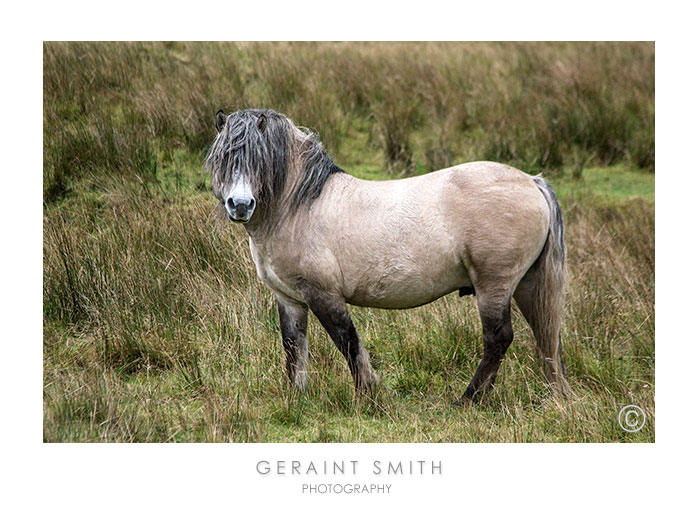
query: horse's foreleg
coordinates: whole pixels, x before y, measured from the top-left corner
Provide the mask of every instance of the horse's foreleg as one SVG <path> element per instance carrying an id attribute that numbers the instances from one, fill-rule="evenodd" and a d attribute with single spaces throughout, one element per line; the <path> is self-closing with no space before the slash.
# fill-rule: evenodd
<path id="1" fill-rule="evenodd" d="M 498 370 L 507 350 L 513 339 L 513 331 L 511 322 L 510 303 L 510 297 L 504 304 L 500 300 L 497 305 L 479 300 L 479 310 L 482 323 L 484 352 L 480 364 L 465 393 L 455 404 L 464 404 L 468 399 L 475 400 L 493 385 Z"/>
<path id="2" fill-rule="evenodd" d="M 306 366 L 308 361 L 308 340 L 306 335 L 307 327 L 308 308 L 304 305 L 285 300 L 278 297 L 277 300 L 283 344 L 286 355 L 286 369 L 290 382 L 301 390 L 306 386 L 307 376 Z"/>
<path id="3" fill-rule="evenodd" d="M 368 353 L 362 345 L 351 318 L 344 300 L 340 297 L 313 287 L 305 286 L 302 292 L 309 307 L 333 340 L 335 344 L 346 359 L 352 373 L 355 389 L 359 391 L 370 390 L 376 386 L 378 379 L 371 366 Z"/>

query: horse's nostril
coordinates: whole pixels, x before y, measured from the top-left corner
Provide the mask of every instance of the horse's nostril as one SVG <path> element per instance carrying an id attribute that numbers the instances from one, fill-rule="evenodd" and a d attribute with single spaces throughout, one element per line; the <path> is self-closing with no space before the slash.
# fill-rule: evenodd
<path id="1" fill-rule="evenodd" d="M 232 209 L 236 208 L 232 197 L 229 197 L 226 202 L 226 204 L 227 208 Z"/>
<path id="2" fill-rule="evenodd" d="M 255 199 L 253 198 L 251 198 L 249 205 L 250 210 L 251 209 L 254 208 L 255 204 Z"/>

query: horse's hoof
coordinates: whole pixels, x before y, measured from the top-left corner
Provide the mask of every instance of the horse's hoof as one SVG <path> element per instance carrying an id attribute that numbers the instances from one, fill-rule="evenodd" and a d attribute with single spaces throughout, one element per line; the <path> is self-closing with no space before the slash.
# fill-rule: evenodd
<path id="1" fill-rule="evenodd" d="M 478 390 L 474 391 L 470 387 L 461 397 L 452 403 L 453 406 L 459 407 L 463 407 L 467 405 L 467 403 L 476 403 L 482 395 Z"/>
<path id="2" fill-rule="evenodd" d="M 356 392 L 361 395 L 373 396 L 377 393 L 380 387 L 378 382 L 373 382 L 368 384 L 364 384 L 357 388 L 356 387 Z"/>
<path id="3" fill-rule="evenodd" d="M 374 394 L 378 390 L 380 381 L 378 375 L 374 371 L 370 371 L 358 384 L 356 381 L 355 388 L 357 393 L 368 394 Z"/>

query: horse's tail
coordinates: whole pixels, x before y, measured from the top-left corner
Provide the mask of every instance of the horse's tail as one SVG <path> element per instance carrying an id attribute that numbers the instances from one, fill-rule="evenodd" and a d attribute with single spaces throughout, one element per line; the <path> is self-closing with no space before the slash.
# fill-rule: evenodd
<path id="1" fill-rule="evenodd" d="M 547 239 L 540 255 L 519 284 L 515 294 L 516 302 L 532 328 L 538 350 L 543 358 L 545 374 L 555 394 L 564 395 L 570 391 L 566 378 L 564 365 L 562 361 L 561 328 L 564 312 L 564 299 L 567 276 L 566 265 L 566 248 L 564 240 L 564 229 L 561 210 L 553 189 L 542 177 L 533 177 L 535 183 L 547 201 L 550 213 L 550 221 Z"/>

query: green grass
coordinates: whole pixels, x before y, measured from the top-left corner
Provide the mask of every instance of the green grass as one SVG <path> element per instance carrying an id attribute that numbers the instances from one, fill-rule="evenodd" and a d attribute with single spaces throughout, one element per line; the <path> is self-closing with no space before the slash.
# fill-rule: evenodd
<path id="1" fill-rule="evenodd" d="M 605 198 L 615 200 L 623 200 L 631 198 L 641 198 L 653 201 L 655 193 L 655 178 L 654 174 L 638 171 L 623 164 L 619 164 L 611 167 L 592 167 L 584 170 L 579 178 L 573 177 L 571 173 L 565 172 L 562 176 L 556 177 L 552 180 L 557 186 L 557 193 L 561 196 L 569 196 L 581 194 L 591 194 L 599 198 Z"/>
<path id="2" fill-rule="evenodd" d="M 44 48 L 44 440 L 48 442 L 150 441 L 319 442 L 653 442 L 655 438 L 654 181 L 653 158 L 653 44 L 384 45 L 264 45 L 48 43 Z M 571 276 L 563 335 L 564 352 L 575 397 L 561 404 L 549 398 L 528 326 L 517 312 L 514 318 L 515 340 L 503 362 L 495 390 L 478 403 L 458 410 L 449 404 L 463 393 L 481 358 L 481 329 L 473 297 L 450 295 L 424 307 L 398 312 L 351 307 L 351 313 L 383 384 L 374 399 L 357 399 L 343 358 L 314 318 L 309 325 L 311 372 L 308 393 L 298 394 L 287 385 L 274 296 L 257 278 L 243 228 L 219 221 L 202 160 L 213 133 L 213 111 L 261 104 L 282 110 L 300 123 L 316 128 L 341 167 L 363 179 L 380 179 L 426 172 L 441 165 L 491 158 L 543 173 L 553 182 L 564 213 Z M 626 404 L 637 404 L 647 413 L 647 425 L 639 433 L 625 433 L 617 423 L 617 412 Z"/>

